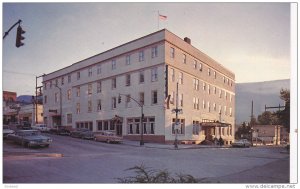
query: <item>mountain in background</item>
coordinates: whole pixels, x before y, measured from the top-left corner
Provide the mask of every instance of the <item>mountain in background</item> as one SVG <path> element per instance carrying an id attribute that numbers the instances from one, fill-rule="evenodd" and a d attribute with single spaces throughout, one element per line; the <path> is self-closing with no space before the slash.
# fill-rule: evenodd
<path id="1" fill-rule="evenodd" d="M 254 108 L 253 106 L 254 117 L 257 118 L 258 115 L 262 114 L 265 110 L 265 106 L 275 106 L 284 105 L 284 101 L 280 99 L 280 89 L 290 89 L 290 82 L 289 78 L 284 80 L 280 80 L 260 82 L 250 83 L 236 83 L 236 110 L 235 114 L 236 118 L 236 123 L 239 124 L 245 121 L 249 122 L 251 114 L 251 103 L 253 99 Z M 271 111 L 275 111 L 278 109 L 268 110 Z"/>

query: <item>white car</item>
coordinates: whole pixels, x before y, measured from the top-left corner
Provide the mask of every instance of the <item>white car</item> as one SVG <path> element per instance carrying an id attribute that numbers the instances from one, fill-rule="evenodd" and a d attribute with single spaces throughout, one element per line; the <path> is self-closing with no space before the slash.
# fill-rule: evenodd
<path id="1" fill-rule="evenodd" d="M 3 138 L 8 138 L 6 137 L 10 134 L 13 134 L 14 132 L 14 130 L 10 129 L 11 128 L 7 125 L 3 125 Z"/>
<path id="2" fill-rule="evenodd" d="M 32 129 L 41 131 L 42 132 L 49 132 L 50 128 L 48 128 L 46 124 L 37 124 L 33 126 L 31 126 Z"/>
<path id="3" fill-rule="evenodd" d="M 232 142 L 232 147 L 250 147 L 251 145 L 251 143 L 246 139 L 241 139 L 239 140 L 238 140 L 233 143 Z"/>

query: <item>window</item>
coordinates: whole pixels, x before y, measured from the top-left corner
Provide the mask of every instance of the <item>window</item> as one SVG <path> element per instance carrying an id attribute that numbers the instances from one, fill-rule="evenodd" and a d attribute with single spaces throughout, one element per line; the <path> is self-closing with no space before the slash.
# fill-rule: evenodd
<path id="1" fill-rule="evenodd" d="M 206 89 L 206 84 L 207 83 L 203 82 L 203 91 L 207 90 Z"/>
<path id="2" fill-rule="evenodd" d="M 175 92 L 173 90 L 171 93 L 170 100 L 170 104 L 174 104 L 175 100 L 174 101 L 175 97 Z"/>
<path id="3" fill-rule="evenodd" d="M 92 84 L 90 84 L 92 83 L 88 84 L 88 93 L 89 95 L 92 94 Z"/>
<path id="4" fill-rule="evenodd" d="M 102 123 L 102 121 L 97 121 L 97 129 L 99 130 L 103 130 Z"/>
<path id="5" fill-rule="evenodd" d="M 52 87 L 52 81 L 50 81 L 50 90 Z"/>
<path id="6" fill-rule="evenodd" d="M 232 102 L 232 96 L 234 95 L 230 94 L 230 102 Z"/>
<path id="7" fill-rule="evenodd" d="M 183 54 L 183 63 L 186 64 L 186 56 L 187 55 Z"/>
<path id="8" fill-rule="evenodd" d="M 140 85 L 142 83 L 144 83 L 144 71 L 141 71 L 139 74 L 139 81 Z"/>
<path id="9" fill-rule="evenodd" d="M 97 73 L 98 75 L 101 74 L 101 65 L 99 63 L 97 66 Z"/>
<path id="10" fill-rule="evenodd" d="M 227 93 L 228 92 L 224 91 L 225 96 L 225 100 L 227 100 Z"/>
<path id="11" fill-rule="evenodd" d="M 61 85 L 64 85 L 64 77 L 62 75 L 61 81 Z"/>
<path id="12" fill-rule="evenodd" d="M 152 59 L 153 58 L 158 56 L 158 47 L 156 46 L 154 47 L 152 47 L 151 54 Z"/>
<path id="13" fill-rule="evenodd" d="M 202 65 L 203 64 L 199 63 L 199 71 L 202 71 Z"/>
<path id="14" fill-rule="evenodd" d="M 47 90 L 47 83 L 45 81 L 44 86 L 44 90 Z"/>
<path id="15" fill-rule="evenodd" d="M 88 77 L 91 77 L 92 75 L 92 67 L 89 67 L 88 70 Z"/>
<path id="16" fill-rule="evenodd" d="M 157 66 L 156 68 L 152 68 L 151 71 L 151 80 L 152 82 L 157 81 L 158 81 L 158 71 Z"/>
<path id="17" fill-rule="evenodd" d="M 80 114 L 80 103 L 77 103 L 76 106 L 76 113 L 79 114 Z"/>
<path id="18" fill-rule="evenodd" d="M 88 112 L 92 112 L 92 101 L 90 100 L 88 100 Z"/>
<path id="19" fill-rule="evenodd" d="M 153 105 L 158 103 L 158 98 L 157 100 L 158 95 L 157 97 L 157 91 L 152 91 L 151 98 L 152 102 L 151 100 L 152 104 Z"/>
<path id="20" fill-rule="evenodd" d="M 221 104 L 220 106 L 219 104 L 219 114 L 221 114 L 222 108 Z"/>
<path id="21" fill-rule="evenodd" d="M 199 133 L 201 126 L 200 128 L 200 124 L 199 121 L 193 121 L 193 135 L 199 135 L 200 131 Z"/>
<path id="22" fill-rule="evenodd" d="M 170 69 L 171 73 L 171 81 L 174 82 L 175 80 L 175 70 L 172 68 Z"/>
<path id="23" fill-rule="evenodd" d="M 155 118 L 149 118 L 148 121 L 150 124 L 150 134 L 154 134 L 155 132 L 154 133 L 155 129 Z"/>
<path id="24" fill-rule="evenodd" d="M 216 103 L 213 103 L 213 110 L 216 111 Z"/>
<path id="25" fill-rule="evenodd" d="M 179 84 L 183 84 L 183 73 L 181 71 L 179 74 Z"/>
<path id="26" fill-rule="evenodd" d="M 80 72 L 77 72 L 77 80 L 81 79 L 80 78 Z"/>
<path id="27" fill-rule="evenodd" d="M 112 109 L 116 109 L 116 97 L 112 97 Z"/>
<path id="28" fill-rule="evenodd" d="M 131 107 L 131 95 L 126 95 L 125 107 L 127 108 Z"/>
<path id="29" fill-rule="evenodd" d="M 55 103 L 59 102 L 58 101 L 58 93 L 56 91 L 55 96 Z"/>
<path id="30" fill-rule="evenodd" d="M 80 87 L 77 87 L 76 90 L 76 96 L 79 97 L 80 95 Z"/>
<path id="31" fill-rule="evenodd" d="M 202 107 L 202 109 L 205 109 L 206 107 L 205 100 L 203 100 Z"/>
<path id="32" fill-rule="evenodd" d="M 232 108 L 229 108 L 229 116 L 232 117 Z"/>
<path id="33" fill-rule="evenodd" d="M 58 86 L 58 79 L 56 79 L 55 82 L 55 86 Z"/>
<path id="34" fill-rule="evenodd" d="M 139 54 L 139 62 L 144 61 L 144 51 L 140 51 Z"/>
<path id="35" fill-rule="evenodd" d="M 179 95 L 179 104 L 182 108 L 183 106 L 183 94 Z"/>
<path id="36" fill-rule="evenodd" d="M 225 82 L 225 77 L 223 75 L 223 81 L 225 84 L 226 80 Z"/>
<path id="37" fill-rule="evenodd" d="M 214 93 L 215 95 L 217 90 L 216 89 L 218 88 L 214 87 Z"/>
<path id="38" fill-rule="evenodd" d="M 108 121 L 104 121 L 104 130 L 108 130 L 109 121 L 108 123 Z"/>
<path id="39" fill-rule="evenodd" d="M 72 115 L 73 114 L 69 113 L 67 115 L 67 124 L 72 124 Z"/>
<path id="40" fill-rule="evenodd" d="M 208 76 L 212 75 L 211 74 L 210 68 L 208 68 Z"/>
<path id="41" fill-rule="evenodd" d="M 177 120 L 173 118 L 172 121 L 172 134 L 175 134 L 175 129 L 177 132 L 177 134 L 184 134 L 185 132 L 185 120 L 183 119 L 178 119 L 178 123 L 176 127 L 175 128 L 176 121 Z"/>
<path id="42" fill-rule="evenodd" d="M 101 93 L 102 89 L 102 85 L 101 81 L 97 81 L 97 93 Z"/>
<path id="43" fill-rule="evenodd" d="M 130 65 L 131 61 L 130 63 L 130 55 L 126 55 L 126 65 Z"/>
<path id="44" fill-rule="evenodd" d="M 194 78 L 193 80 L 194 90 L 199 90 L 199 80 Z"/>
<path id="45" fill-rule="evenodd" d="M 216 80 L 217 75 L 216 77 L 216 71 L 212 72 L 214 73 L 214 77 Z"/>
<path id="46" fill-rule="evenodd" d="M 101 111 L 102 110 L 101 99 L 98 99 L 97 102 L 97 111 Z"/>
<path id="47" fill-rule="evenodd" d="M 139 95 L 139 101 L 141 105 L 144 105 L 144 92 L 140 92 Z"/>
<path id="48" fill-rule="evenodd" d="M 44 103 L 47 104 L 47 100 L 48 102 L 47 97 L 45 94 L 44 99 Z"/>
<path id="49" fill-rule="evenodd" d="M 68 83 L 72 82 L 71 81 L 71 75 L 68 75 Z"/>
<path id="50" fill-rule="evenodd" d="M 131 79 L 130 74 L 127 74 L 126 77 L 126 86 L 130 86 L 131 84 Z"/>
<path id="51" fill-rule="evenodd" d="M 170 56 L 171 58 L 175 58 L 175 50 L 172 46 L 170 49 Z"/>
<path id="52" fill-rule="evenodd" d="M 116 60 L 112 60 L 112 70 L 115 70 L 116 68 Z"/>
<path id="53" fill-rule="evenodd" d="M 209 95 L 210 93 L 210 85 L 208 83 L 207 87 L 208 91 L 207 89 Z"/>
<path id="54" fill-rule="evenodd" d="M 196 69 L 197 69 L 197 61 L 195 59 L 193 63 L 193 68 Z"/>
<path id="55" fill-rule="evenodd" d="M 116 78 L 112 78 L 112 89 L 116 89 Z"/>
<path id="56" fill-rule="evenodd" d="M 209 113 L 211 109 L 210 108 L 210 102 L 208 100 L 207 105 L 208 111 Z"/>
<path id="57" fill-rule="evenodd" d="M 222 91 L 223 90 L 219 89 L 219 98 L 222 98 Z"/>
<path id="58" fill-rule="evenodd" d="M 67 99 L 70 100 L 71 100 L 71 89 L 68 89 L 67 92 Z"/>

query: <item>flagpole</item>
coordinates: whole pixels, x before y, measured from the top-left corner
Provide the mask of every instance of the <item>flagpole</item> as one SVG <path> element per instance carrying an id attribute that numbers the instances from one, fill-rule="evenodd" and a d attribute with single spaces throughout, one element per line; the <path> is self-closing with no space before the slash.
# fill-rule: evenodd
<path id="1" fill-rule="evenodd" d="M 156 12 L 158 13 L 157 17 L 158 21 L 157 19 L 158 23 L 158 31 L 159 29 L 159 10 Z"/>

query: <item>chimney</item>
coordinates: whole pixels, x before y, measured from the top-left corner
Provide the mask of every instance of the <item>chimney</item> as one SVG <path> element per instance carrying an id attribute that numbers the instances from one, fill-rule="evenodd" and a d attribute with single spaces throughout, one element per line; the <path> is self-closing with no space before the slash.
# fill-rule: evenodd
<path id="1" fill-rule="evenodd" d="M 191 39 L 187 37 L 185 37 L 184 40 L 186 43 L 191 44 Z"/>

